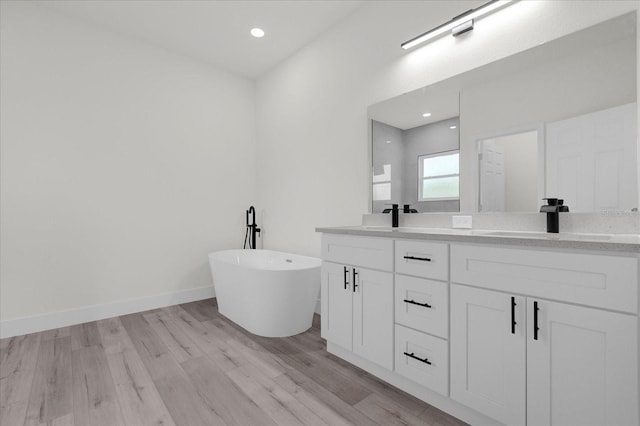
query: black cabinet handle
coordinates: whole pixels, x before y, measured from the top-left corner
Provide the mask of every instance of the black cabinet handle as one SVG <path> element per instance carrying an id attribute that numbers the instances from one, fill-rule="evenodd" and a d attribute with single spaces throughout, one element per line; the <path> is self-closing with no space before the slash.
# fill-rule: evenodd
<path id="1" fill-rule="evenodd" d="M 358 286 L 356 283 L 357 281 L 356 276 L 357 278 L 358 272 L 357 273 L 356 268 L 353 268 L 353 292 L 355 293 Z"/>
<path id="2" fill-rule="evenodd" d="M 429 358 L 425 358 L 423 359 L 418 357 L 412 352 L 413 353 L 404 352 L 405 357 L 406 356 L 414 359 L 427 364 L 429 365 L 433 364 L 427 359 Z"/>
<path id="3" fill-rule="evenodd" d="M 343 273 L 344 283 L 344 289 L 347 290 L 349 284 L 348 279 L 348 269 L 345 265 L 343 268 L 344 274 Z"/>
<path id="4" fill-rule="evenodd" d="M 511 297 L 511 333 L 515 335 L 517 322 L 515 320 L 515 308 L 517 305 L 515 301 L 515 297 Z"/>
<path id="5" fill-rule="evenodd" d="M 534 336 L 534 340 L 538 340 L 538 333 L 539 329 L 538 324 L 538 310 L 539 312 L 538 302 L 534 300 L 533 304 L 534 308 L 534 316 L 533 320 L 534 322 L 533 326 Z"/>
<path id="6" fill-rule="evenodd" d="M 427 303 L 420 303 L 413 300 L 404 299 L 404 302 L 410 304 L 412 304 L 420 306 L 427 308 L 432 308 L 432 306 Z"/>
<path id="7" fill-rule="evenodd" d="M 412 260 L 416 260 L 430 262 L 431 260 L 431 258 L 424 257 L 408 256 L 404 256 L 404 259 Z"/>

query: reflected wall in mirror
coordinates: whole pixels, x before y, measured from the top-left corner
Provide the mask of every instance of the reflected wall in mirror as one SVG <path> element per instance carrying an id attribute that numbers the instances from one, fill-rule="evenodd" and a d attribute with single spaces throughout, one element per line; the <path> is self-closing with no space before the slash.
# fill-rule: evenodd
<path id="1" fill-rule="evenodd" d="M 461 211 L 515 212 L 538 211 L 542 197 L 563 197 L 572 212 L 626 211 L 638 208 L 638 165 L 636 87 L 636 13 L 632 12 L 435 84 L 369 107 L 369 118 L 405 131 L 417 125 L 424 112 L 435 111 L 450 104 L 453 98 L 458 111 L 434 121 L 459 115 L 460 190 L 459 207 Z M 405 162 L 395 162 L 395 177 L 403 180 L 391 184 L 390 203 L 406 204 L 418 201 L 418 170 L 398 170 L 413 166 L 404 155 Z M 418 211 L 458 211 L 448 201 L 418 203 Z M 373 173 L 380 169 L 376 125 L 372 125 Z M 423 154 L 413 153 L 414 157 L 438 151 L 438 141 L 428 141 L 421 147 Z M 372 211 L 377 213 L 384 202 L 373 200 Z"/>
<path id="2" fill-rule="evenodd" d="M 384 123 L 373 120 L 372 125 L 373 144 L 374 148 L 372 185 L 373 191 L 373 212 L 382 212 L 390 204 L 407 204 L 419 211 L 459 211 L 459 121 L 456 116 L 445 120 L 404 130 Z"/>
<path id="3" fill-rule="evenodd" d="M 433 211 L 459 211 L 459 117 L 459 101 L 457 92 L 444 83 L 436 87 L 423 88 L 370 107 L 372 146 L 372 212 L 380 213 L 391 204 L 409 205 L 420 212 Z M 455 159 L 455 168 L 451 168 L 451 159 Z"/>

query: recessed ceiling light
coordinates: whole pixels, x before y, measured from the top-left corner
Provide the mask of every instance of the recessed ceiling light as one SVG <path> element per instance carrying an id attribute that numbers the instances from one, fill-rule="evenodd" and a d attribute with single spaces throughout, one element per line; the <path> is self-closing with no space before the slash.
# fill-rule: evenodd
<path id="1" fill-rule="evenodd" d="M 421 115 L 424 117 L 430 117 L 431 115 L 432 114 L 428 112 Z"/>
<path id="2" fill-rule="evenodd" d="M 264 36 L 265 34 L 264 30 L 263 30 L 260 28 L 253 28 L 250 30 L 250 34 L 255 37 L 258 38 L 260 38 Z"/>
<path id="3" fill-rule="evenodd" d="M 453 125 L 449 127 L 449 128 L 453 130 L 457 128 L 457 126 Z"/>

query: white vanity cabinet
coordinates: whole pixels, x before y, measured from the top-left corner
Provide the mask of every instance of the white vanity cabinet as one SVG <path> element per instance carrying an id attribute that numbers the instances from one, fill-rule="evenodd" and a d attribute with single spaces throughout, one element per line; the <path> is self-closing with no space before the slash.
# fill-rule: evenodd
<path id="1" fill-rule="evenodd" d="M 527 339 L 527 425 L 639 425 L 638 410 L 638 384 L 637 317 L 602 310 L 546 301 L 528 300 L 527 308 L 529 333 Z M 538 332 L 537 339 L 531 335 L 536 302 L 538 306 Z"/>
<path id="2" fill-rule="evenodd" d="M 322 237 L 322 336 L 327 339 L 327 350 L 411 394 L 474 425 L 622 425 L 639 425 L 638 291 L 640 258 L 634 245 L 627 251 L 610 252 L 599 249 L 581 250 L 582 243 L 574 244 L 575 248 L 558 248 L 553 245 L 523 246 L 480 237 L 430 239 L 418 233 L 409 238 L 399 231 L 399 235 L 363 236 L 324 233 Z"/>
<path id="3" fill-rule="evenodd" d="M 393 283 L 392 268 L 393 240 L 327 235 L 323 235 L 323 259 L 321 277 L 321 333 L 323 338 L 350 351 L 359 356 L 389 369 L 393 368 Z M 377 270 L 372 268 L 383 268 L 387 270 Z"/>
<path id="4" fill-rule="evenodd" d="M 395 351 L 394 372 L 424 387 L 448 397 L 449 387 L 449 346 L 448 342 L 449 328 L 449 288 L 447 280 L 449 275 L 448 244 L 435 242 L 403 240 L 395 240 Z"/>
<path id="5" fill-rule="evenodd" d="M 512 249 L 478 246 L 451 245 L 452 282 L 457 281 L 468 285 L 451 284 L 451 398 L 505 424 L 514 425 L 638 425 L 638 329 L 636 312 L 622 313 L 603 308 L 637 309 L 637 258 L 547 251 Z M 578 306 L 548 299 L 575 299 L 594 307 Z M 510 285 L 513 292 L 505 291 Z"/>
<path id="6" fill-rule="evenodd" d="M 498 292 L 457 285 L 451 285 L 451 398 L 507 425 L 524 425 L 526 417 L 526 373 L 525 322 L 524 298 Z M 513 302 L 515 310 L 515 327 L 512 328 L 512 320 L 511 307 Z"/>

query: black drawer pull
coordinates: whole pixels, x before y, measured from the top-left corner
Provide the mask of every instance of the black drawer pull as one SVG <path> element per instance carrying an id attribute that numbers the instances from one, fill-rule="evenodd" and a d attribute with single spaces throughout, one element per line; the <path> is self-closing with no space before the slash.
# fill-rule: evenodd
<path id="1" fill-rule="evenodd" d="M 432 306 L 427 303 L 420 303 L 413 300 L 404 299 L 404 302 L 410 304 L 412 304 L 420 306 L 427 308 L 432 308 Z"/>
<path id="2" fill-rule="evenodd" d="M 429 358 L 425 358 L 423 359 L 418 357 L 413 354 L 415 353 L 410 353 L 404 352 L 405 357 L 406 356 L 414 359 L 427 364 L 429 365 L 433 364 L 427 359 Z"/>
<path id="3" fill-rule="evenodd" d="M 404 256 L 404 259 L 412 260 L 416 260 L 430 262 L 431 260 L 431 258 L 424 257 L 408 256 Z"/>

